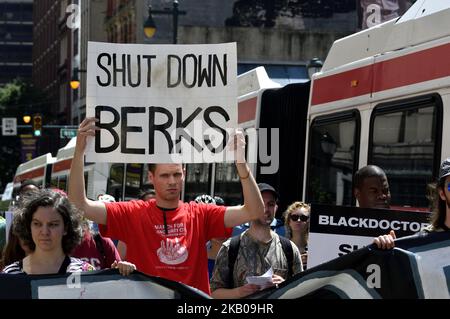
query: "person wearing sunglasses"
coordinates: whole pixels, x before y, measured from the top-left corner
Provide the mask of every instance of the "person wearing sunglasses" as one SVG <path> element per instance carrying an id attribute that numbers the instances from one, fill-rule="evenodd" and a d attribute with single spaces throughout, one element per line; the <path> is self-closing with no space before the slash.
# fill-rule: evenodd
<path id="1" fill-rule="evenodd" d="M 429 226 L 422 231 L 426 232 L 433 232 L 450 231 L 450 156 L 441 163 L 438 182 L 433 189 L 433 209 Z M 395 240 L 396 238 L 395 233 L 392 229 L 389 234 L 379 236 L 373 239 L 373 243 L 377 245 L 378 248 L 383 249 L 390 249 L 395 247 Z"/>
<path id="2" fill-rule="evenodd" d="M 288 208 L 284 215 L 286 232 L 286 237 L 296 244 L 300 252 L 303 266 L 306 270 L 307 262 L 308 238 L 309 234 L 309 225 L 310 209 L 310 205 L 298 201 L 291 204 Z"/>

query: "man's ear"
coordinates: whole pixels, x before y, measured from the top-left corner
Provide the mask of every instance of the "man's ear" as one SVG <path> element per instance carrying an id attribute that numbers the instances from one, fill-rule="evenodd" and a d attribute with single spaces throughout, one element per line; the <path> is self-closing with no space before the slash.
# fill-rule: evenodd
<path id="1" fill-rule="evenodd" d="M 153 184 L 153 174 L 149 169 L 148 174 L 148 179 L 151 184 Z"/>
<path id="2" fill-rule="evenodd" d="M 355 188 L 353 193 L 354 193 L 355 198 L 359 201 L 360 192 L 359 189 Z"/>
<path id="3" fill-rule="evenodd" d="M 443 188 L 439 187 L 438 189 L 439 195 L 442 200 L 446 201 L 445 190 L 444 192 Z"/>

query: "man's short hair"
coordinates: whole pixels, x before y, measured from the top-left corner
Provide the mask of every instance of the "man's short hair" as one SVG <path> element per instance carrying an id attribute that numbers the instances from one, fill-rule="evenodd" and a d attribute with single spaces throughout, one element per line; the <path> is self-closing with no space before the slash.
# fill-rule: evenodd
<path id="1" fill-rule="evenodd" d="M 148 164 L 148 170 L 154 174 L 156 170 L 157 163 L 150 163 L 152 164 Z"/>
<path id="2" fill-rule="evenodd" d="M 28 179 L 29 180 L 24 180 L 21 184 L 18 191 L 19 194 L 22 193 L 23 189 L 27 187 L 28 186 L 36 186 L 34 187 L 39 188 L 39 186 L 34 180 Z"/>
<path id="3" fill-rule="evenodd" d="M 150 195 L 155 196 L 156 194 L 155 190 L 150 188 L 148 189 L 142 190 L 139 192 L 138 199 L 143 200 L 144 200 L 146 196 Z"/>
<path id="4" fill-rule="evenodd" d="M 371 177 L 386 177 L 386 175 L 384 171 L 379 167 L 375 165 L 368 165 L 364 167 L 363 167 L 356 172 L 354 178 L 353 182 L 354 184 L 354 189 L 361 189 L 362 186 L 365 179 Z"/>

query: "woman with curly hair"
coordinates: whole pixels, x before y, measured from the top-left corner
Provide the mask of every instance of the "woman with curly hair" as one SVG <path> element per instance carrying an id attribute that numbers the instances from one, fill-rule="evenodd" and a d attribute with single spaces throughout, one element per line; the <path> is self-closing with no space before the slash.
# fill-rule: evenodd
<path id="1" fill-rule="evenodd" d="M 13 231 L 22 241 L 24 245 L 30 249 L 30 253 L 24 258 L 9 265 L 4 268 L 3 272 L 13 274 L 63 274 L 68 272 L 72 272 L 94 270 L 93 266 L 79 259 L 69 257 L 70 251 L 80 242 L 81 236 L 81 230 L 80 226 L 81 214 L 69 201 L 65 196 L 60 193 L 50 190 L 45 189 L 26 193 L 20 200 L 13 223 Z"/>
<path id="2" fill-rule="evenodd" d="M 303 265 L 304 269 L 306 269 L 307 263 L 307 249 L 309 233 L 309 227 L 310 205 L 302 202 L 293 202 L 288 208 L 284 215 L 285 221 L 286 233 L 286 237 L 296 244 L 300 252 Z"/>

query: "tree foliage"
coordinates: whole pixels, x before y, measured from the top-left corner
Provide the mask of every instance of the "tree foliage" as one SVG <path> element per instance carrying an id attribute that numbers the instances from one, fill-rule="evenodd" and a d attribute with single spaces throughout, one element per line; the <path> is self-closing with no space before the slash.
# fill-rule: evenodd
<path id="1" fill-rule="evenodd" d="M 0 88 L 0 118 L 13 117 L 17 118 L 17 125 L 24 124 L 22 120 L 24 115 L 31 115 L 37 113 L 46 114 L 46 101 L 45 96 L 42 92 L 35 88 L 30 84 L 19 79 L 16 79 Z M 19 136 L 0 136 L 0 193 L 2 193 L 7 183 L 12 181 L 17 167 L 21 162 L 21 140 Z M 31 130 L 20 129 L 17 134 L 31 134 Z"/>
<path id="2" fill-rule="evenodd" d="M 0 112 L 2 116 L 15 117 L 21 119 L 23 115 L 34 113 L 45 113 L 45 105 L 46 101 L 45 96 L 41 91 L 33 87 L 33 85 L 20 79 L 16 79 L 11 82 L 6 84 L 4 87 L 0 88 Z"/>

